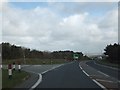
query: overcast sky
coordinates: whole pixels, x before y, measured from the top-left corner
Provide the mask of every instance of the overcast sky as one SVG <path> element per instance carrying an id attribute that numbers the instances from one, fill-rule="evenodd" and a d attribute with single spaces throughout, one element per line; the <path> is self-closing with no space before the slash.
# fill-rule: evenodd
<path id="1" fill-rule="evenodd" d="M 2 4 L 2 16 L 0 13 L 0 23 L 2 23 L 2 33 L 0 33 L 2 37 L 1 43 L 2 42 L 8 42 L 12 44 L 23 46 L 30 48 L 39 50 L 43 51 L 46 50 L 50 51 L 59 50 L 66 50 L 81 51 L 84 53 L 99 53 L 103 52 L 106 45 L 116 43 L 118 42 L 118 3 L 116 2 L 64 2 L 9 2 Z"/>

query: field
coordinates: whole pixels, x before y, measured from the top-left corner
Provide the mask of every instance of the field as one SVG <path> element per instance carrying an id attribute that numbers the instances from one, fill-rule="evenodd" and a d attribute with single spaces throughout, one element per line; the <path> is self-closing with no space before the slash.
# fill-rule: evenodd
<path id="1" fill-rule="evenodd" d="M 8 77 L 8 70 L 6 69 L 2 69 L 2 86 L 3 90 L 5 88 L 12 88 L 21 83 L 25 81 L 24 80 L 28 78 L 29 77 L 30 77 L 29 73 L 23 71 L 19 72 L 17 70 L 13 72 L 12 78 L 10 80 Z"/>
<path id="2" fill-rule="evenodd" d="M 2 70 L 0 68 L 0 90 L 2 86 Z"/>
<path id="3" fill-rule="evenodd" d="M 4 60 L 3 59 L 2 64 L 7 64 L 11 63 L 12 64 L 14 62 L 18 63 L 16 62 L 19 61 L 22 63 L 20 64 L 33 64 L 31 65 L 37 64 L 35 65 L 40 64 L 59 64 L 69 62 L 64 59 L 44 59 L 32 58 L 29 59 L 27 57 L 24 61 L 24 59 L 20 59 L 8 60 Z"/>

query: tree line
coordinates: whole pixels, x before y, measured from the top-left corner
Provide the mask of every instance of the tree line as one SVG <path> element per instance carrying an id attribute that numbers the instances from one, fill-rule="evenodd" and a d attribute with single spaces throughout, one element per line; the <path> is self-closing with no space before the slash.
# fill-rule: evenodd
<path id="1" fill-rule="evenodd" d="M 2 60 L 6 60 L 17 59 L 25 57 L 26 58 L 32 58 L 47 59 L 64 59 L 73 60 L 73 54 L 76 53 L 80 56 L 79 57 L 78 59 L 82 59 L 83 57 L 87 59 L 88 57 L 83 55 L 83 53 L 81 52 L 75 52 L 67 50 L 65 51 L 55 51 L 51 52 L 47 51 L 41 51 L 33 49 L 32 50 L 28 48 L 23 47 L 14 45 L 12 45 L 9 43 L 5 43 L 7 42 L 1 44 L 2 46 Z"/>
<path id="2" fill-rule="evenodd" d="M 26 48 L 21 46 L 12 45 L 9 43 L 4 42 L 6 43 L 1 43 L 0 46 L 1 49 L 2 47 L 2 53 L 1 57 L 2 55 L 2 60 L 7 60 L 16 59 L 25 58 L 23 57 L 28 58 L 32 58 L 47 59 L 62 59 L 73 60 L 73 54 L 76 53 L 79 55 L 79 59 L 78 57 L 79 61 L 81 59 L 90 59 L 89 57 L 85 56 L 84 56 L 82 52 L 75 52 L 67 50 L 65 51 L 55 51 L 51 52 L 47 51 L 41 51 L 33 49 Z M 103 53 L 107 56 L 107 60 L 112 63 L 120 63 L 120 44 L 116 44 L 116 43 L 112 45 L 111 44 L 106 46 L 104 50 L 105 52 Z"/>
<path id="3" fill-rule="evenodd" d="M 120 64 L 120 55 L 119 57 L 120 53 L 120 44 L 116 44 L 116 43 L 112 45 L 111 44 L 106 46 L 107 47 L 103 50 L 106 51 L 103 53 L 107 56 L 107 60 L 112 63 L 116 63 Z"/>

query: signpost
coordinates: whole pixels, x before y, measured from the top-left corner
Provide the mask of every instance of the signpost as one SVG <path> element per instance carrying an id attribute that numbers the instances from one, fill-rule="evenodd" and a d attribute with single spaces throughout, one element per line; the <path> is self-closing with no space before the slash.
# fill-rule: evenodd
<path id="1" fill-rule="evenodd" d="M 74 55 L 73 53 L 73 56 L 74 60 L 78 60 L 79 56 L 76 52 Z"/>

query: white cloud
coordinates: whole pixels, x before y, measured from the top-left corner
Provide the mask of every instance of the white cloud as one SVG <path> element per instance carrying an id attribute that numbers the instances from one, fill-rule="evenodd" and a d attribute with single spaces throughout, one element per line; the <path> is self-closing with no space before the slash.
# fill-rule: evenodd
<path id="1" fill-rule="evenodd" d="M 120 0 L 36 0 L 32 1 L 34 0 L 29 0 L 30 3 L 31 2 L 118 2 Z M 9 0 L 7 1 L 16 2 L 27 2 L 28 0 Z M 3 1 L 4 0 L 2 0 L 2 1 Z"/>
<path id="2" fill-rule="evenodd" d="M 36 8 L 25 10 L 24 9 L 12 8 L 10 6 L 6 6 L 8 7 L 3 11 L 3 19 L 2 24 L 3 22 L 3 29 L 2 27 L 3 33 L 3 41 L 7 41 L 11 43 L 13 43 L 24 46 L 41 50 L 64 50 L 69 49 L 77 51 L 90 52 L 99 52 L 104 49 L 106 44 L 112 43 L 117 41 L 117 35 L 116 37 L 117 31 L 117 11 L 115 10 L 109 11 L 107 14 L 103 15 L 103 18 L 99 17 L 99 21 L 95 22 L 95 20 L 89 18 L 90 16 L 88 12 L 82 13 L 75 13 L 65 17 L 62 17 L 55 12 L 47 8 L 36 7 Z"/>

